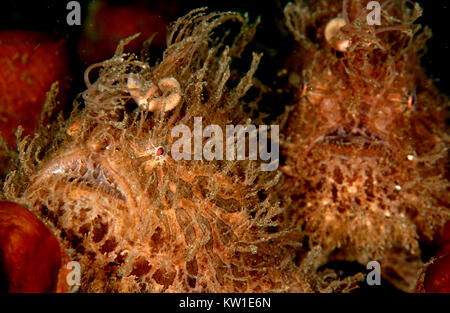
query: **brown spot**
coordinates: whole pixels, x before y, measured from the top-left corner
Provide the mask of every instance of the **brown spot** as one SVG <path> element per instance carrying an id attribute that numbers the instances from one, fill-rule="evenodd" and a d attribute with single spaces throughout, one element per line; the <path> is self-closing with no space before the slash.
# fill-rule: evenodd
<path id="1" fill-rule="evenodd" d="M 348 205 L 341 205 L 337 207 L 339 208 L 338 209 L 339 213 L 344 213 L 344 212 L 349 210 L 349 209 Z"/>
<path id="2" fill-rule="evenodd" d="M 320 179 L 318 183 L 316 185 L 316 189 L 317 191 L 321 191 L 324 185 L 325 181 L 325 179 L 323 178 L 321 179 Z"/>
<path id="3" fill-rule="evenodd" d="M 212 228 L 208 220 L 208 219 L 201 215 L 198 215 L 197 220 L 198 218 L 198 223 L 206 239 L 209 239 L 205 245 L 205 247 L 208 251 L 212 251 L 214 242 L 212 234 Z"/>
<path id="4" fill-rule="evenodd" d="M 197 276 L 198 272 L 198 264 L 196 258 L 193 258 L 193 259 L 187 262 L 186 263 L 186 271 L 193 276 Z"/>
<path id="5" fill-rule="evenodd" d="M 338 192 L 337 188 L 335 184 L 333 184 L 332 187 L 332 194 L 333 202 L 337 202 L 337 196 Z"/>
<path id="6" fill-rule="evenodd" d="M 187 278 L 187 282 L 190 288 L 195 288 L 197 279 L 188 275 Z"/>
<path id="7" fill-rule="evenodd" d="M 144 257 L 139 257 L 134 261 L 133 265 L 133 269 L 130 275 L 134 275 L 135 276 L 140 277 L 148 273 L 152 267 Z"/>
<path id="8" fill-rule="evenodd" d="M 174 194 L 171 190 L 167 190 L 165 197 L 167 202 L 168 202 L 169 206 L 170 206 L 172 207 L 176 205 L 176 201 L 177 199 L 175 193 Z"/>
<path id="9" fill-rule="evenodd" d="M 85 235 L 89 233 L 91 226 L 91 225 L 87 223 L 85 224 L 84 224 L 80 227 L 78 231 L 81 235 Z"/>
<path id="10" fill-rule="evenodd" d="M 247 289 L 246 288 L 247 283 L 244 281 L 237 280 L 233 280 L 234 287 L 236 292 L 243 292 Z"/>
<path id="11" fill-rule="evenodd" d="M 209 189 L 207 188 L 209 184 L 209 178 L 205 176 L 197 176 L 196 178 L 195 176 L 194 184 L 195 188 L 200 191 L 201 195 L 205 198 L 206 198 L 209 192 Z"/>
<path id="12" fill-rule="evenodd" d="M 231 264 L 231 269 L 233 277 L 237 278 L 241 278 L 245 276 L 245 274 L 244 270 L 239 268 L 237 265 L 233 264 Z"/>
<path id="13" fill-rule="evenodd" d="M 83 238 L 74 233 L 75 232 L 71 229 L 68 229 L 66 233 L 67 240 L 71 242 L 73 247 L 79 252 L 83 252 L 84 250 L 84 248 L 82 244 L 83 242 Z"/>
<path id="14" fill-rule="evenodd" d="M 88 208 L 84 208 L 80 210 L 80 219 L 85 220 L 87 217 L 87 213 L 91 211 L 92 210 Z"/>
<path id="15" fill-rule="evenodd" d="M 93 241 L 96 243 L 100 242 L 104 237 L 108 231 L 108 225 L 107 223 L 103 223 L 101 222 L 101 218 L 98 216 L 97 216 L 94 221 L 93 237 Z"/>
<path id="16" fill-rule="evenodd" d="M 173 282 L 177 273 L 173 270 L 169 270 L 164 268 L 160 268 L 154 273 L 153 278 L 158 284 L 162 285 L 166 288 L 170 286 Z"/>
<path id="17" fill-rule="evenodd" d="M 319 166 L 319 170 L 320 174 L 326 174 L 327 166 L 326 164 L 322 164 Z"/>
<path id="18" fill-rule="evenodd" d="M 192 245 L 196 237 L 194 228 L 192 225 L 193 220 L 187 212 L 187 211 L 179 207 L 176 211 L 177 222 L 183 230 L 185 239 L 187 245 Z"/>
<path id="19" fill-rule="evenodd" d="M 217 226 L 217 230 L 221 240 L 224 245 L 228 246 L 234 239 L 235 241 L 235 236 L 232 230 L 232 228 L 220 219 L 217 219 L 216 222 Z"/>
<path id="20" fill-rule="evenodd" d="M 193 198 L 192 187 L 192 185 L 181 179 L 180 179 L 178 180 L 177 181 L 177 193 L 182 196 L 181 197 L 190 199 Z"/>
<path id="21" fill-rule="evenodd" d="M 150 239 L 150 244 L 152 248 L 153 251 L 157 251 L 161 249 L 163 244 L 162 237 L 163 239 L 162 230 L 160 227 L 157 227 L 154 232 Z"/>
<path id="22" fill-rule="evenodd" d="M 90 250 L 86 252 L 86 254 L 91 261 L 94 261 L 96 259 L 97 253 L 93 251 L 90 251 Z"/>
<path id="23" fill-rule="evenodd" d="M 373 182 L 373 178 L 369 176 L 365 181 L 364 183 L 364 187 L 368 202 L 369 201 L 371 201 L 374 197 L 374 191 Z"/>
<path id="24" fill-rule="evenodd" d="M 126 258 L 128 255 L 129 254 L 123 251 L 119 253 L 118 254 L 115 259 L 115 262 L 119 264 L 120 264 L 124 263 Z"/>
<path id="25" fill-rule="evenodd" d="M 218 195 L 216 195 L 212 200 L 211 198 L 211 202 L 218 206 L 220 208 L 229 213 L 237 212 L 240 208 L 241 206 L 239 202 L 235 199 L 234 198 L 226 199 L 223 198 Z"/>
<path id="26" fill-rule="evenodd" d="M 343 182 L 343 175 L 339 167 L 336 167 L 334 170 L 334 180 L 337 182 L 335 183 L 342 184 Z"/>
<path id="27" fill-rule="evenodd" d="M 118 243 L 114 237 L 105 241 L 105 242 L 102 246 L 100 250 L 100 251 L 102 254 L 111 252 L 117 247 Z"/>

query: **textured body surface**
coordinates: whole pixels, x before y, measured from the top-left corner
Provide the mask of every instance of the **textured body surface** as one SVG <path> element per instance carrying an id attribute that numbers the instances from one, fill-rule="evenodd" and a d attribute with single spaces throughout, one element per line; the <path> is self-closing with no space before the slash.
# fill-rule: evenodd
<path id="1" fill-rule="evenodd" d="M 86 73 L 87 90 L 83 94 L 85 107 L 73 113 L 70 119 L 41 130 L 40 136 L 22 141 L 19 168 L 7 178 L 5 194 L 10 198 L 22 203 L 54 229 L 72 259 L 80 262 L 82 269 L 81 292 L 175 292 L 184 291 L 259 292 L 295 290 L 307 290 L 307 285 L 298 279 L 293 261 L 298 241 L 289 233 L 277 228 L 277 217 L 281 211 L 276 193 L 270 192 L 279 180 L 279 172 L 261 172 L 257 161 L 199 161 L 173 160 L 168 152 L 175 139 L 169 134 L 174 126 L 182 123 L 193 129 L 193 117 L 201 116 L 205 125 L 248 124 L 240 99 L 250 87 L 260 56 L 255 54 L 247 72 L 241 77 L 231 78 L 230 61 L 238 56 L 255 31 L 241 15 L 229 13 L 206 15 L 199 10 L 175 22 L 163 60 L 153 67 L 131 55 L 123 54 L 121 45 L 112 59 L 90 67 Z M 136 106 L 130 94 L 129 86 L 155 86 L 158 81 L 179 83 L 182 100 L 177 107 L 169 112 L 160 111 L 150 112 Z M 237 30 L 230 45 L 223 44 L 226 37 L 212 40 L 212 32 L 224 23 L 230 23 Z M 95 67 L 101 67 L 98 80 L 91 84 L 89 80 Z M 135 99 L 140 93 L 132 89 Z"/>
<path id="2" fill-rule="evenodd" d="M 288 216 L 308 236 L 310 246 L 320 248 L 316 262 L 316 268 L 334 260 L 356 261 L 363 265 L 375 259 L 381 263 L 382 275 L 399 289 L 409 291 L 413 290 L 422 263 L 420 243 L 430 243 L 441 233 L 445 221 L 449 219 L 448 147 L 449 139 L 445 123 L 448 100 L 439 94 L 421 68 L 419 59 L 430 31 L 412 23 L 420 14 L 420 8 L 411 6 L 404 1 L 385 1 L 381 6 L 381 26 L 370 26 L 366 21 L 366 1 L 313 1 L 308 7 L 305 3 L 289 4 L 285 9 L 287 23 L 299 45 L 288 62 L 291 84 L 295 86 L 295 103 L 288 117 L 284 150 L 286 164 L 283 168 L 290 178 L 286 179 L 286 190 L 290 190 L 295 204 Z"/>
<path id="3" fill-rule="evenodd" d="M 317 1 L 290 2 L 284 9 L 287 27 L 295 37 L 296 45 L 283 70 L 289 78 L 288 90 L 294 96 L 290 108 L 282 117 L 281 171 L 261 172 L 261 162 L 248 160 L 194 160 L 195 149 L 191 149 L 192 160 L 175 160 L 170 152 L 178 138 L 171 134 L 174 127 L 184 125 L 194 131 L 194 117 L 201 117 L 203 125 L 218 125 L 224 134 L 226 125 L 261 125 L 264 113 L 258 110 L 269 88 L 253 78 L 262 55 L 255 53 L 249 57 L 247 45 L 257 29 L 243 15 L 236 13 L 206 13 L 200 8 L 177 20 L 169 30 L 168 45 L 161 61 L 153 62 L 144 48 L 140 56 L 122 52 L 132 37 L 120 43 L 113 58 L 90 66 L 85 73 L 86 90 L 74 101 L 74 109 L 68 120 L 50 115 L 56 99 L 54 87 L 50 92 L 43 115 L 51 124 L 40 126 L 35 136 L 22 138 L 11 162 L 14 168 L 5 179 L 2 197 L 25 206 L 52 230 L 70 259 L 81 264 L 81 287 L 72 286 L 69 291 L 94 292 L 347 292 L 355 289 L 365 276 L 363 269 L 369 261 L 380 261 L 382 277 L 400 290 L 412 292 L 426 261 L 421 248 L 436 241 L 449 217 L 448 148 L 449 138 L 445 123 L 448 100 L 439 94 L 420 66 L 420 58 L 430 31 L 413 24 L 421 9 L 404 1 L 387 1 L 382 4 L 381 26 L 369 26 L 366 21 L 365 1 Z M 357 270 L 343 275 L 330 265 L 334 260 L 360 264 Z M 429 271 L 438 277 L 447 263 Z"/>

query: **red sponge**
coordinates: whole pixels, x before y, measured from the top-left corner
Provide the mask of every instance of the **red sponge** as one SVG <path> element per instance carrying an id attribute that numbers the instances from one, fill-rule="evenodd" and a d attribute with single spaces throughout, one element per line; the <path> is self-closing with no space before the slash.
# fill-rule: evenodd
<path id="1" fill-rule="evenodd" d="M 87 19 L 84 23 L 84 30 L 78 48 L 78 54 L 84 66 L 111 58 L 120 40 L 140 32 L 141 34 L 139 37 L 128 44 L 126 50 L 132 52 L 138 52 L 144 41 L 154 34 L 155 34 L 151 44 L 161 48 L 165 47 L 166 25 L 166 19 L 159 13 L 130 6 L 111 6 L 103 2 L 93 2 L 88 9 L 88 15 Z"/>
<path id="2" fill-rule="evenodd" d="M 38 123 L 45 100 L 46 94 L 54 81 L 59 81 L 61 91 L 68 87 L 68 55 L 64 40 L 56 40 L 47 34 L 31 31 L 9 30 L 0 32 L 0 131 L 9 145 L 14 146 L 15 142 L 14 132 L 19 124 L 24 128 L 24 134 L 32 134 Z"/>
<path id="3" fill-rule="evenodd" d="M 7 202 L 0 202 L 0 273 L 9 292 L 48 292 L 61 291 L 62 286 L 59 282 L 59 273 L 62 263 L 61 259 L 62 255 L 59 244 L 56 238 L 52 233 L 41 221 L 25 208 L 15 203 Z"/>

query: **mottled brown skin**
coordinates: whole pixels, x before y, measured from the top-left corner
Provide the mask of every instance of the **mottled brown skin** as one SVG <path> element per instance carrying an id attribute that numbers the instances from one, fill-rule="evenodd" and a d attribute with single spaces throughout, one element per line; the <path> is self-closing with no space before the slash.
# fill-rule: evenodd
<path id="1" fill-rule="evenodd" d="M 175 125 L 182 123 L 193 129 L 193 116 L 203 116 L 203 125 L 245 124 L 247 120 L 240 99 L 250 87 L 260 56 L 255 54 L 248 73 L 239 78 L 232 90 L 224 85 L 231 78 L 229 65 L 232 57 L 237 57 L 255 31 L 241 15 L 228 13 L 204 15 L 195 12 L 179 20 L 172 31 L 177 34 L 170 40 L 162 62 L 151 68 L 144 62 L 122 53 L 120 46 L 112 59 L 102 63 L 99 78 L 91 85 L 88 71 L 87 80 L 88 88 L 83 94 L 85 109 L 75 112 L 62 128 L 54 127 L 31 140 L 26 138 L 21 147 L 21 167 L 7 178 L 5 192 L 6 196 L 27 205 L 33 213 L 54 227 L 60 240 L 72 259 L 80 262 L 82 269 L 81 292 L 236 292 L 307 291 L 309 287 L 294 264 L 295 250 L 300 238 L 276 227 L 281 210 L 278 194 L 270 192 L 279 180 L 279 174 L 260 171 L 257 161 L 176 161 L 167 153 L 175 139 L 169 133 Z M 130 113 L 126 113 L 133 100 L 127 88 L 127 79 L 132 72 L 138 81 L 157 82 L 165 77 L 175 77 L 182 89 L 182 103 L 170 112 L 149 112 L 139 108 Z M 240 24 L 242 29 L 231 47 L 223 47 L 220 42 L 214 45 L 210 37 L 213 29 L 227 21 Z M 154 147 L 165 147 L 165 155 L 159 158 Z"/>
<path id="2" fill-rule="evenodd" d="M 317 270 L 331 260 L 357 261 L 364 265 L 373 259 L 382 262 L 382 275 L 400 289 L 410 291 L 415 285 L 421 265 L 419 242 L 433 242 L 448 217 L 448 175 L 446 171 L 448 138 L 445 134 L 444 109 L 447 100 L 439 95 L 420 68 L 418 54 L 427 36 L 417 35 L 411 42 L 408 35 L 397 30 L 376 33 L 358 19 L 359 2 L 351 2 L 345 11 L 352 24 L 344 27 L 336 40 L 351 40 L 346 52 L 337 53 L 323 37 L 323 31 L 328 21 L 340 14 L 342 7 L 339 1 L 315 1 L 310 8 L 289 4 L 286 9 L 287 22 L 299 42 L 288 66 L 295 101 L 288 117 L 283 146 L 286 161 L 282 168 L 286 175 L 259 172 L 259 162 L 199 161 L 174 161 L 169 154 L 159 158 L 155 148 L 162 146 L 168 151 L 174 141 L 169 131 L 180 122 L 193 128 L 193 116 L 203 116 L 203 124 L 245 124 L 248 120 L 241 99 L 250 87 L 260 56 L 255 55 L 247 74 L 231 76 L 230 61 L 238 56 L 255 31 L 239 14 L 220 14 L 202 15 L 195 12 L 179 20 L 175 25 L 162 61 L 153 67 L 123 52 L 121 44 L 113 58 L 101 63 L 99 78 L 92 84 L 87 72 L 87 89 L 83 94 L 85 108 L 75 111 L 67 122 L 61 118 L 47 127 L 42 127 L 34 138 L 25 137 L 19 146 L 18 168 L 7 177 L 4 187 L 4 197 L 23 204 L 53 229 L 72 260 L 80 261 L 82 268 L 81 292 L 101 292 L 220 291 L 224 292 L 317 291 L 350 291 L 365 277 L 362 273 L 343 279 L 330 270 Z M 137 109 L 126 83 L 131 73 L 139 81 L 154 84 L 168 77 L 175 78 L 182 88 L 182 103 L 169 112 L 146 112 L 144 106 Z M 240 22 L 243 28 L 229 48 L 211 38 L 212 30 L 228 21 Z M 401 22 L 388 19 L 388 25 L 401 24 L 400 30 L 405 31 L 411 22 L 406 10 L 392 3 L 385 6 L 388 16 L 396 16 Z M 415 89 L 415 102 L 409 99 Z"/>
<path id="3" fill-rule="evenodd" d="M 288 175 L 285 186 L 295 203 L 288 216 L 309 238 L 310 247 L 320 247 L 321 252 L 317 258 L 316 268 L 332 260 L 356 261 L 364 265 L 373 260 L 380 261 L 382 275 L 398 288 L 407 291 L 413 291 L 422 262 L 419 243 L 430 243 L 439 235 L 445 222 L 449 218 L 448 147 L 449 139 L 445 123 L 448 100 L 438 93 L 421 68 L 419 55 L 429 31 L 421 31 L 412 23 L 416 16 L 414 11 L 406 8 L 405 1 L 390 1 L 383 4 L 382 26 L 367 26 L 363 9 L 367 1 L 349 1 L 343 12 L 343 1 L 315 1 L 308 7 L 304 4 L 288 5 L 285 11 L 289 27 L 299 43 L 289 62 L 290 78 L 295 94 L 293 109 L 289 112 L 284 149 L 286 163 L 283 169 Z M 325 40 L 323 31 L 329 20 L 346 14 L 349 21 L 336 36 L 335 40 L 350 40 L 350 46 L 344 53 L 333 50 L 333 43 Z"/>

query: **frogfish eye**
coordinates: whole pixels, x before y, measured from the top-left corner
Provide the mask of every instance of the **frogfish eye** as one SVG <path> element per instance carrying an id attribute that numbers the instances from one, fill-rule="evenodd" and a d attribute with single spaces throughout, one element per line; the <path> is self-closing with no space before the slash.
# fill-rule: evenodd
<path id="1" fill-rule="evenodd" d="M 163 157 L 165 155 L 165 151 L 164 147 L 160 146 L 156 149 L 155 155 L 157 156 L 155 157 Z"/>

